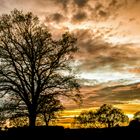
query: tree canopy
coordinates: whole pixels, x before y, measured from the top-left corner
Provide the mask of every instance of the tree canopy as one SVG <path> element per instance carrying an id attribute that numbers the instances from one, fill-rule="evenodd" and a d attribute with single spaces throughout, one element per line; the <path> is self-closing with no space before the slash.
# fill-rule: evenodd
<path id="1" fill-rule="evenodd" d="M 122 110 L 112 106 L 112 105 L 105 104 L 103 105 L 98 109 L 96 113 L 98 114 L 96 114 L 98 117 L 98 121 L 102 124 L 108 125 L 106 126 L 109 127 L 113 127 L 119 125 L 120 125 L 120 123 L 128 122 L 129 118 L 128 120 L 128 116 L 125 115 L 122 111 Z"/>
<path id="2" fill-rule="evenodd" d="M 89 111 L 84 111 L 80 113 L 80 115 L 74 118 L 74 122 L 73 123 L 74 127 L 86 128 L 97 127 L 97 122 L 98 122 L 96 114 L 97 113 L 91 110 Z"/>
<path id="3" fill-rule="evenodd" d="M 51 96 L 51 99 L 59 99 L 59 96 L 64 96 L 69 97 L 75 100 L 75 101 L 79 101 L 80 97 L 78 92 L 79 86 L 73 74 L 69 63 L 73 60 L 73 55 L 77 50 L 76 42 L 77 40 L 74 36 L 68 33 L 64 33 L 59 40 L 54 40 L 51 34 L 46 26 L 40 23 L 38 17 L 34 15 L 30 12 L 25 14 L 21 11 L 15 9 L 9 14 L 3 14 L 0 18 L 0 96 L 7 98 L 8 102 L 11 101 L 16 104 L 15 108 L 19 107 L 23 108 L 23 107 L 27 110 L 27 114 L 29 118 L 29 126 L 35 126 L 36 118 L 38 114 L 42 111 L 40 107 L 46 107 L 46 99 L 48 100 Z"/>
<path id="4" fill-rule="evenodd" d="M 95 111 L 90 111 L 92 110 L 88 111 L 82 112 L 79 116 L 75 117 L 75 124 L 77 124 L 81 127 L 108 127 L 108 128 L 117 126 L 129 121 L 128 117 L 123 113 L 121 109 L 116 108 L 111 105 L 105 104 L 103 104 L 100 108 Z"/>

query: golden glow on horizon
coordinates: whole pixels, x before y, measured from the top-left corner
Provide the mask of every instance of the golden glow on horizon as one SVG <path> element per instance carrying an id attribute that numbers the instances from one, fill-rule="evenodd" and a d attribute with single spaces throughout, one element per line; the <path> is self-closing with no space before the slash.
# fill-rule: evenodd
<path id="1" fill-rule="evenodd" d="M 125 114 L 130 118 L 128 119 L 133 119 L 133 116 L 135 115 L 131 114 Z"/>
<path id="2" fill-rule="evenodd" d="M 73 117 L 78 116 L 82 111 L 93 110 L 93 111 L 99 108 L 100 107 L 91 107 L 89 108 L 83 108 L 79 109 L 67 110 L 63 111 L 61 115 L 60 113 L 60 119 L 58 119 L 57 124 L 57 125 L 61 125 L 65 127 L 66 128 L 68 128 L 73 127 L 71 125 L 73 121 Z M 123 112 L 128 116 L 130 120 L 133 119 L 134 112 L 135 113 L 138 111 L 140 111 L 140 104 L 116 104 L 118 105 L 113 105 L 116 107 L 122 109 Z"/>

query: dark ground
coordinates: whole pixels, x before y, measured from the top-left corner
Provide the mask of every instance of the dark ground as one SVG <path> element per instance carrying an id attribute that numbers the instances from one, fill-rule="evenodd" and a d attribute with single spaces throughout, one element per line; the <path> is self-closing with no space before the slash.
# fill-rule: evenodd
<path id="1" fill-rule="evenodd" d="M 92 129 L 94 128 L 90 129 L 65 129 L 62 127 L 48 127 L 40 126 L 42 127 L 28 128 L 30 127 L 18 128 L 11 128 L 6 131 L 1 131 L 0 134 L 0 140 L 12 139 L 17 140 L 23 140 L 21 139 L 28 140 L 36 140 L 34 139 L 43 140 L 136 140 L 140 140 L 140 128 L 128 127 L 120 127 L 112 128 Z"/>

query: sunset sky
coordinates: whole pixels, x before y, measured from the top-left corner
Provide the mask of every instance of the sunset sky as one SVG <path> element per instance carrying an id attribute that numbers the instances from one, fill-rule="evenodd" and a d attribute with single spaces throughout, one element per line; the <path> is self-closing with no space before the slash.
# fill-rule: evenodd
<path id="1" fill-rule="evenodd" d="M 79 50 L 75 57 L 74 67 L 77 72 L 76 76 L 79 81 L 81 85 L 81 93 L 83 96 L 83 103 L 82 107 L 85 108 L 99 106 L 104 103 L 116 104 L 121 104 L 122 108 L 128 104 L 133 106 L 133 112 L 138 110 L 138 106 L 134 106 L 140 104 L 140 14 L 140 0 L 0 0 L 0 13 L 7 13 L 16 8 L 25 12 L 31 11 L 40 18 L 41 22 L 45 23 L 52 34 L 56 38 L 66 31 L 70 31 L 72 33 L 76 36 L 78 40 L 77 44 L 79 48 Z M 79 107 L 72 102 L 66 102 L 66 106 L 73 109 Z M 140 105 L 139 108 L 140 111 Z"/>

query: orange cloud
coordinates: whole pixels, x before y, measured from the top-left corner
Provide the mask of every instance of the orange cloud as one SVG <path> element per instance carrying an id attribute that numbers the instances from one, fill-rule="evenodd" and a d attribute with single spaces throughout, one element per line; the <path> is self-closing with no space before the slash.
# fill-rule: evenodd
<path id="1" fill-rule="evenodd" d="M 140 68 L 131 68 L 133 69 L 129 69 L 129 72 L 133 73 L 140 74 Z"/>

